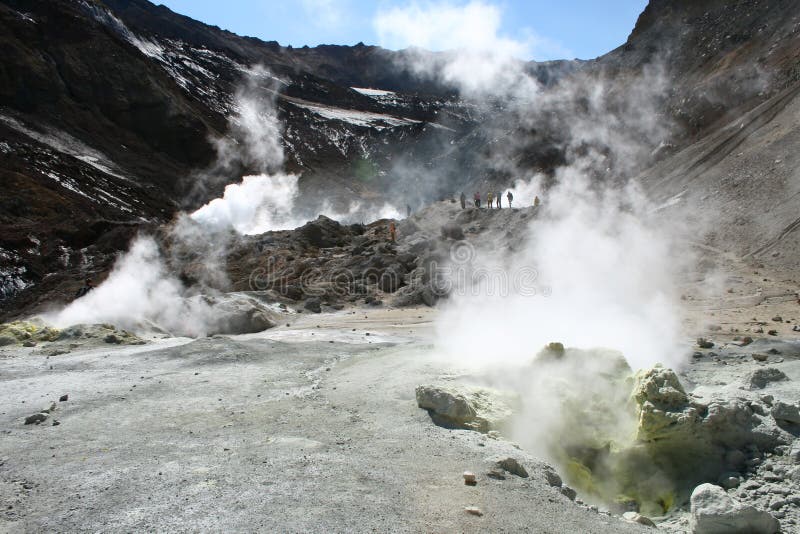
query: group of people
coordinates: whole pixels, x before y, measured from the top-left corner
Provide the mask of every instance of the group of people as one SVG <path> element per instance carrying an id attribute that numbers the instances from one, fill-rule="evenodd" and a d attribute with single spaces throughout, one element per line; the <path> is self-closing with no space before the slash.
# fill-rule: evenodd
<path id="1" fill-rule="evenodd" d="M 502 198 L 503 196 L 501 192 L 493 193 L 494 192 L 489 192 L 486 197 L 487 206 L 490 210 L 495 207 L 498 209 L 502 209 Z M 480 208 L 481 206 L 481 196 L 480 192 L 475 192 L 473 198 L 475 207 Z M 511 209 L 514 197 L 511 191 L 508 191 L 506 195 L 505 195 L 507 199 L 509 208 Z M 460 201 L 462 209 L 466 209 L 466 195 L 462 192 L 460 196 Z M 534 199 L 534 206 L 538 207 L 540 202 L 538 195 Z"/>

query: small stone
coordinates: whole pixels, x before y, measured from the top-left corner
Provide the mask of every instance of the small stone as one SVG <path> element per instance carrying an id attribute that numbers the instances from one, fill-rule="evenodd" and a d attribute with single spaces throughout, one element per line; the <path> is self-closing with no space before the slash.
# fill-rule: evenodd
<path id="1" fill-rule="evenodd" d="M 29 340 L 22 343 L 23 347 L 34 347 L 38 344 L 35 341 Z"/>
<path id="2" fill-rule="evenodd" d="M 714 343 L 711 341 L 704 338 L 698 338 L 697 341 L 697 346 L 702 349 L 710 349 L 714 347 Z"/>
<path id="3" fill-rule="evenodd" d="M 464 479 L 465 485 L 468 485 L 473 486 L 477 484 L 476 476 L 475 473 L 469 471 L 465 471 L 462 475 Z"/>
<path id="4" fill-rule="evenodd" d="M 561 478 L 555 471 L 545 470 L 544 474 L 546 479 L 548 483 L 551 487 L 560 487 L 564 484 Z"/>
<path id="5" fill-rule="evenodd" d="M 67 395 L 69 394 L 64 394 L 59 398 L 59 402 L 64 402 L 68 401 L 69 396 Z"/>
<path id="6" fill-rule="evenodd" d="M 120 344 L 123 342 L 122 341 L 119 337 L 114 334 L 109 334 L 104 337 L 104 342 L 111 344 Z"/>
<path id="7" fill-rule="evenodd" d="M 776 336 L 778 335 L 778 331 L 776 330 L 770 330 L 766 333 L 771 336 Z"/>
<path id="8" fill-rule="evenodd" d="M 527 478 L 529 476 L 525 468 L 514 458 L 510 457 L 496 461 L 496 466 L 510 473 L 523 478 Z"/>
<path id="9" fill-rule="evenodd" d="M 754 353 L 752 356 L 753 360 L 761 362 L 766 362 L 768 359 L 768 354 Z"/>
<path id="10" fill-rule="evenodd" d="M 53 420 L 52 425 L 53 426 L 59 426 L 61 424 L 60 421 L 56 420 Z"/>
<path id="11" fill-rule="evenodd" d="M 39 424 L 47 420 L 49 414 L 42 412 L 43 413 L 38 413 L 31 415 L 27 417 L 24 422 L 25 425 L 35 424 Z"/>
<path id="12" fill-rule="evenodd" d="M 636 512 L 630 511 L 624 513 L 622 517 L 625 520 L 632 523 L 636 523 L 648 526 L 656 527 L 655 523 L 649 518 Z"/>
<path id="13" fill-rule="evenodd" d="M 502 470 L 496 469 L 491 469 L 491 470 L 487 472 L 487 476 L 490 478 L 497 480 L 505 480 L 506 478 Z M 481 445 L 483 444 L 478 444 Z"/>
<path id="14" fill-rule="evenodd" d="M 781 316 L 776 316 L 772 318 L 773 323 L 774 322 L 783 322 L 783 320 Z"/>
<path id="15" fill-rule="evenodd" d="M 784 500 L 776 500 L 778 501 L 774 501 L 770 506 L 770 510 L 778 510 L 786 505 L 788 503 Z"/>
<path id="16" fill-rule="evenodd" d="M 577 492 L 572 488 L 568 486 L 564 485 L 558 490 L 562 493 L 562 494 L 568 498 L 573 501 L 575 501 L 577 496 Z"/>
<path id="17" fill-rule="evenodd" d="M 738 487 L 740 483 L 739 477 L 735 476 L 724 476 L 720 478 L 720 485 L 724 488 L 729 490 Z"/>
<path id="18" fill-rule="evenodd" d="M 477 507 L 466 507 L 465 510 L 468 514 L 480 517 L 484 515 L 482 511 Z"/>

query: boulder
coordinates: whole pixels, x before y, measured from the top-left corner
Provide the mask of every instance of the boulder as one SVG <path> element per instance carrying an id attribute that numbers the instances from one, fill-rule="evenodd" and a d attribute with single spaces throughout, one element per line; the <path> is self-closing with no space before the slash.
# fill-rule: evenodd
<path id="1" fill-rule="evenodd" d="M 318 248 L 330 248 L 344 245 L 348 238 L 352 235 L 350 229 L 342 226 L 336 221 L 322 215 L 320 215 L 316 220 L 309 222 L 295 231 L 301 240 L 305 241 L 309 245 Z"/>
<path id="2" fill-rule="evenodd" d="M 418 406 L 428 411 L 435 424 L 449 428 L 460 428 L 479 431 L 484 433 L 502 427 L 510 418 L 512 414 L 510 403 L 514 401 L 502 393 L 483 388 L 460 387 L 423 385 L 416 388 L 416 398 Z"/>
<path id="3" fill-rule="evenodd" d="M 529 474 L 522 464 L 516 459 L 512 457 L 506 457 L 496 461 L 496 466 L 505 471 L 512 474 L 522 478 L 528 478 Z"/>
<path id="4" fill-rule="evenodd" d="M 317 297 L 312 297 L 307 299 L 304 305 L 304 309 L 305 309 L 314 313 L 321 313 L 321 300 Z"/>
<path id="5" fill-rule="evenodd" d="M 421 306 L 422 305 L 432 307 L 436 304 L 437 298 L 433 290 L 426 284 L 402 287 L 395 293 L 395 297 L 392 304 L 397 307 Z"/>
<path id="6" fill-rule="evenodd" d="M 772 382 L 787 380 L 789 379 L 783 372 L 776 368 L 772 367 L 766 367 L 755 370 L 746 377 L 746 385 L 751 389 L 762 389 Z"/>
<path id="7" fill-rule="evenodd" d="M 773 417 L 778 423 L 800 425 L 800 410 L 797 405 L 789 404 L 779 401 L 774 403 L 771 412 Z"/>
<path id="8" fill-rule="evenodd" d="M 707 483 L 697 486 L 693 491 L 691 497 L 691 515 L 690 524 L 693 534 L 776 534 L 780 528 L 778 520 L 766 511 L 759 510 L 750 505 L 743 504 L 731 498 L 722 487 Z"/>
<path id="9" fill-rule="evenodd" d="M 213 324 L 209 329 L 208 335 L 234 335 L 260 332 L 275 326 L 271 319 L 269 310 L 250 298 L 236 298 L 219 302 L 213 307 L 215 315 Z"/>

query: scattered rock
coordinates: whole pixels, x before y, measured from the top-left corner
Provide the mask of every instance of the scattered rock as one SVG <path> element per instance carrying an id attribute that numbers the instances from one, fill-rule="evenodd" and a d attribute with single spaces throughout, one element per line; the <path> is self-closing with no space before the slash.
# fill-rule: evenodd
<path id="1" fill-rule="evenodd" d="M 31 340 L 28 340 L 22 343 L 23 348 L 24 347 L 28 347 L 28 348 L 37 346 L 37 344 L 36 342 Z"/>
<path id="2" fill-rule="evenodd" d="M 771 336 L 776 336 L 778 335 L 778 331 L 776 330 L 770 330 L 766 333 Z"/>
<path id="3" fill-rule="evenodd" d="M 121 344 L 122 340 L 114 334 L 109 334 L 104 337 L 104 342 L 111 344 Z"/>
<path id="4" fill-rule="evenodd" d="M 490 478 L 497 480 L 504 480 L 507 478 L 506 477 L 503 471 L 498 469 L 492 469 L 487 472 L 487 476 Z"/>
<path id="5" fill-rule="evenodd" d="M 434 386 L 429 385 L 416 387 L 416 399 L 419 407 L 428 410 L 435 424 L 449 428 L 461 428 L 479 431 L 484 433 L 502 426 L 510 417 L 512 413 L 504 395 L 498 392 L 484 388 L 471 388 L 465 387 L 461 389 L 445 386 Z"/>
<path id="6" fill-rule="evenodd" d="M 465 510 L 468 514 L 480 517 L 484 515 L 482 511 L 477 507 L 466 507 Z"/>
<path id="7" fill-rule="evenodd" d="M 498 460 L 495 465 L 505 471 L 522 478 L 527 478 L 529 475 L 523 465 L 516 459 L 511 457 L 509 457 Z"/>
<path id="8" fill-rule="evenodd" d="M 724 474 L 719 480 L 720 486 L 726 489 L 733 489 L 739 486 L 740 482 L 740 478 L 736 475 L 728 474 Z"/>
<path id="9" fill-rule="evenodd" d="M 68 401 L 69 397 L 69 395 L 68 394 L 64 394 L 59 398 L 59 402 L 64 402 Z"/>
<path id="10" fill-rule="evenodd" d="M 766 362 L 768 359 L 768 354 L 755 353 L 753 355 L 752 353 L 752 358 L 756 361 L 762 362 Z"/>
<path id="11" fill-rule="evenodd" d="M 750 389 L 762 389 L 772 382 L 787 380 L 789 379 L 783 372 L 776 368 L 772 367 L 765 367 L 754 371 L 747 376 L 746 383 Z"/>
<path id="12" fill-rule="evenodd" d="M 790 461 L 795 464 L 800 464 L 800 439 L 795 439 L 787 455 Z"/>
<path id="13" fill-rule="evenodd" d="M 463 474 L 464 481 L 465 485 L 468 485 L 473 486 L 477 484 L 476 476 L 475 473 L 469 471 L 465 471 Z"/>
<path id="14" fill-rule="evenodd" d="M 702 349 L 710 349 L 714 347 L 714 343 L 711 341 L 704 338 L 698 338 L 697 341 L 697 346 Z"/>
<path id="15" fill-rule="evenodd" d="M 555 471 L 549 470 L 545 470 L 544 472 L 546 480 L 551 487 L 555 487 L 559 488 L 564 484 L 561 478 Z"/>
<path id="16" fill-rule="evenodd" d="M 304 309 L 312 312 L 313 313 L 321 313 L 321 300 L 315 296 L 311 298 L 307 299 L 304 305 Z"/>
<path id="17" fill-rule="evenodd" d="M 39 424 L 47 420 L 50 414 L 44 412 L 40 412 L 29 416 L 25 418 L 24 424 L 26 425 L 35 424 Z"/>
<path id="18" fill-rule="evenodd" d="M 778 520 L 767 512 L 739 502 L 731 498 L 722 487 L 707 483 L 697 486 L 693 491 L 691 497 L 691 515 L 690 524 L 693 534 L 776 534 L 780 528 Z"/>
<path id="19" fill-rule="evenodd" d="M 575 500 L 577 496 L 577 492 L 572 488 L 568 486 L 564 485 L 560 487 L 560 491 L 563 495 L 570 499 L 570 500 L 575 501 Z"/>
<path id="20" fill-rule="evenodd" d="M 800 424 L 800 410 L 797 405 L 788 404 L 780 401 L 776 401 L 773 406 L 771 412 L 776 422 L 783 423 L 793 424 L 795 425 Z"/>
<path id="21" fill-rule="evenodd" d="M 655 523 L 649 518 L 636 512 L 630 511 L 629 512 L 625 512 L 622 516 L 624 520 L 628 521 L 628 522 L 641 524 L 647 526 L 656 527 Z"/>

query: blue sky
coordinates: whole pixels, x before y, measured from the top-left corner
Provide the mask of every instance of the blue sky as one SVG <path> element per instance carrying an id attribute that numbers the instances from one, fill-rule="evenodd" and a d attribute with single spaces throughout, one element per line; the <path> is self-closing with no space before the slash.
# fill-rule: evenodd
<path id="1" fill-rule="evenodd" d="M 624 43 L 638 16 L 647 4 L 647 0 L 393 0 L 302 0 L 281 2 L 269 0 L 154 0 L 177 12 L 236 33 L 295 46 L 326 44 L 355 44 L 360 41 L 395 49 L 414 44 L 435 50 L 463 46 L 463 40 L 449 40 L 447 27 L 475 28 L 474 33 L 491 34 L 481 40 L 489 46 L 498 41 L 520 45 L 510 48 L 524 59 L 542 60 L 571 58 L 590 59 L 603 54 Z M 458 12 L 472 12 L 471 17 Z M 438 28 L 446 29 L 436 34 Z"/>

